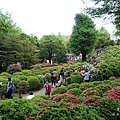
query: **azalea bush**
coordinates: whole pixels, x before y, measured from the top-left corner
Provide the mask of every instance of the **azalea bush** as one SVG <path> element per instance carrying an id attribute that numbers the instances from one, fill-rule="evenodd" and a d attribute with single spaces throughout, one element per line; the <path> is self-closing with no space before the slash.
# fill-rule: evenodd
<path id="1" fill-rule="evenodd" d="M 67 92 L 68 89 L 64 86 L 56 88 L 52 91 L 52 95 L 59 94 L 61 94 Z"/>
<path id="2" fill-rule="evenodd" d="M 79 88 L 80 84 L 78 83 L 73 83 L 71 84 L 67 86 L 66 86 L 68 90 L 74 88 Z"/>
<path id="3" fill-rule="evenodd" d="M 78 96 L 80 96 L 82 92 L 83 91 L 78 88 L 73 88 L 69 90 L 65 93 L 67 94 L 71 94 L 77 97 Z"/>
<path id="4" fill-rule="evenodd" d="M 0 115 L 2 118 L 2 120 L 9 120 L 7 119 L 12 120 L 24 120 L 28 118 L 28 116 L 32 115 L 30 114 L 35 114 L 37 112 L 38 108 L 38 106 L 31 102 L 24 99 L 14 99 L 10 100 L 4 100 L 0 102 Z"/>
<path id="5" fill-rule="evenodd" d="M 21 72 L 22 70 L 21 66 L 17 64 L 12 64 L 8 66 L 7 71 L 8 73 L 12 74 L 16 72 Z"/>

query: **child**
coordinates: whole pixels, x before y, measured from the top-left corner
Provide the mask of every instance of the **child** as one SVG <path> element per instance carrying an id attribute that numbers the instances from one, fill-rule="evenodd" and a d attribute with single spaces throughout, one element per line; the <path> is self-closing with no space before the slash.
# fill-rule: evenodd
<path id="1" fill-rule="evenodd" d="M 34 96 L 32 91 L 30 91 L 29 94 L 26 99 L 32 99 Z"/>
<path id="2" fill-rule="evenodd" d="M 50 96 L 51 90 L 51 86 L 48 82 L 47 80 L 45 84 L 44 83 L 45 91 L 45 95 L 46 95 Z"/>

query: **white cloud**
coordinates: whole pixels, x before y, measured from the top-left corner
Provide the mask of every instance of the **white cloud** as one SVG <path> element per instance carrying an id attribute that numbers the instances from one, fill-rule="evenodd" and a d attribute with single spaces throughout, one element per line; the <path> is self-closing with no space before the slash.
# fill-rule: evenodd
<path id="1" fill-rule="evenodd" d="M 69 35 L 72 31 L 72 27 L 74 23 L 74 17 L 76 13 L 80 13 L 81 12 L 83 7 L 84 7 L 81 1 L 82 0 L 0 0 L 0 8 L 3 8 L 4 10 L 9 12 L 12 13 L 12 18 L 23 31 L 28 34 L 34 34 L 40 37 L 43 35 L 48 34 L 52 34 L 52 33 L 56 34 L 59 32 L 61 32 L 61 34 Z M 112 25 L 108 27 L 109 26 L 105 26 L 101 20 L 97 20 L 94 22 L 98 24 L 97 25 L 98 28 L 104 25 L 107 30 L 112 34 L 113 25 L 112 27 Z M 111 27 L 112 29 L 108 28 Z"/>

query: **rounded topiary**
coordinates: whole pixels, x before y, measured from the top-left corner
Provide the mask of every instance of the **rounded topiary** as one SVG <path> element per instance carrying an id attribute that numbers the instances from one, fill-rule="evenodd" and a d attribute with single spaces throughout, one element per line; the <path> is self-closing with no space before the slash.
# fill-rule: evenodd
<path id="1" fill-rule="evenodd" d="M 71 84 L 71 78 L 69 77 L 68 76 L 65 80 L 66 84 L 69 84 L 67 85 Z"/>
<path id="2" fill-rule="evenodd" d="M 50 73 L 46 73 L 44 76 L 45 81 L 51 82 L 51 74 Z"/>
<path id="3" fill-rule="evenodd" d="M 76 88 L 79 88 L 80 84 L 78 83 L 73 83 L 67 86 L 68 91 L 70 89 Z"/>
<path id="4" fill-rule="evenodd" d="M 32 90 L 36 90 L 39 89 L 40 85 L 40 82 L 38 78 L 34 76 L 32 76 L 27 79 L 27 80 L 30 86 L 31 91 Z"/>
<path id="5" fill-rule="evenodd" d="M 5 85 L 7 83 L 7 79 L 9 79 L 5 76 L 0 76 L 0 82 L 4 83 Z"/>
<path id="6" fill-rule="evenodd" d="M 21 81 L 17 84 L 17 87 L 22 90 L 30 89 L 29 88 L 29 83 L 27 81 L 23 80 Z"/>
<path id="7" fill-rule="evenodd" d="M 38 70 L 33 69 L 32 71 L 34 74 L 35 75 L 42 75 L 41 70 L 37 69 Z"/>
<path id="8" fill-rule="evenodd" d="M 47 69 L 42 69 L 41 74 L 46 75 L 44 74 L 49 73 L 51 72 Z"/>
<path id="9" fill-rule="evenodd" d="M 20 79 L 16 77 L 12 77 L 12 81 L 15 86 L 17 86 L 17 85 L 20 81 Z"/>
<path id="10" fill-rule="evenodd" d="M 96 86 L 95 85 L 94 86 L 92 82 L 88 83 L 84 82 L 80 84 L 79 89 L 81 89 L 83 91 L 87 89 L 88 88 Z"/>
<path id="11" fill-rule="evenodd" d="M 15 72 L 14 74 L 13 72 L 13 76 L 19 75 L 23 75 L 23 73 L 21 72 Z"/>
<path id="12" fill-rule="evenodd" d="M 80 96 L 82 92 L 83 91 L 78 88 L 73 88 L 71 89 L 66 92 L 67 94 L 71 94 L 75 96 Z"/>
<path id="13" fill-rule="evenodd" d="M 12 76 L 12 75 L 6 72 L 2 72 L 0 75 L 1 76 L 6 76 L 8 79 L 8 77 L 11 78 Z"/>
<path id="14" fill-rule="evenodd" d="M 37 70 L 41 70 L 41 66 L 38 64 L 34 65 L 33 64 L 33 69 Z"/>
<path id="15" fill-rule="evenodd" d="M 83 81 L 83 77 L 79 75 L 72 75 L 70 76 L 71 80 L 71 83 L 82 83 Z"/>
<path id="16" fill-rule="evenodd" d="M 33 73 L 32 72 L 31 70 L 30 70 L 23 70 L 22 73 L 27 76 Z"/>
<path id="17" fill-rule="evenodd" d="M 52 95 L 59 94 L 66 93 L 68 89 L 64 86 L 56 88 L 52 91 Z"/>
<path id="18" fill-rule="evenodd" d="M 38 78 L 40 83 L 40 87 L 43 87 L 44 85 L 45 80 L 44 82 L 44 76 L 43 75 L 39 75 L 39 76 L 36 77 Z"/>

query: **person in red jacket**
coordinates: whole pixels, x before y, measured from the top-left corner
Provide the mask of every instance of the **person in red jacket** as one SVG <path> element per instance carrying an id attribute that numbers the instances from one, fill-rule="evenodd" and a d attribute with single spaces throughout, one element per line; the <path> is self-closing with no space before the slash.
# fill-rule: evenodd
<path id="1" fill-rule="evenodd" d="M 45 95 L 46 95 L 50 96 L 52 85 L 51 87 L 51 83 L 50 85 L 48 81 L 47 80 L 44 86 L 45 88 Z"/>

